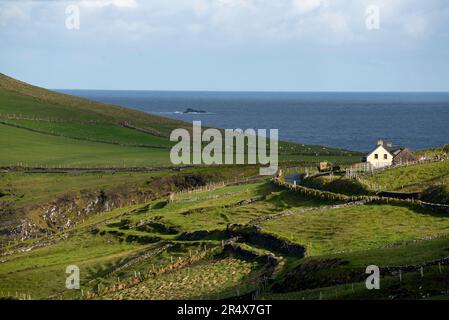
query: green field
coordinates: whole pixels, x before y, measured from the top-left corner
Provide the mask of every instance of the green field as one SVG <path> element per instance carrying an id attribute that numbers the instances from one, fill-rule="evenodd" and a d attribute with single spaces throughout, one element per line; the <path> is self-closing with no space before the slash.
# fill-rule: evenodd
<path id="1" fill-rule="evenodd" d="M 354 179 L 348 179 L 344 177 L 340 176 L 323 176 L 310 179 L 306 179 L 303 184 L 307 187 L 315 189 L 348 195 L 366 195 L 372 193 L 365 185 Z"/>
<path id="2" fill-rule="evenodd" d="M 449 175 L 449 160 L 422 164 L 402 167 L 388 170 L 373 175 L 361 181 L 368 186 L 378 186 L 382 190 L 394 191 L 397 190 L 406 190 L 410 191 L 415 190 L 422 190 L 422 186 L 428 186 L 429 183 L 434 183 L 440 181 L 445 181 Z"/>
<path id="3" fill-rule="evenodd" d="M 51 122 L 41 121 L 19 120 L 4 120 L 4 123 L 21 128 L 29 129 L 38 132 L 75 139 L 107 143 L 126 146 L 130 146 L 151 147 L 167 149 L 173 145 L 168 139 L 121 126 L 112 124 L 87 124 L 67 122 Z"/>
<path id="4" fill-rule="evenodd" d="M 34 298 L 43 298 L 61 292 L 65 290 L 66 266 L 74 264 L 79 266 L 84 279 L 96 276 L 90 273 L 101 269 L 109 264 L 113 263 L 131 253 L 140 247 L 136 244 L 130 243 L 121 243 L 112 237 L 107 236 L 101 237 L 93 236 L 86 233 L 72 237 L 66 241 L 48 247 L 37 249 L 31 253 L 14 255 L 6 258 L 0 265 L 1 291 L 5 297 L 8 293 L 13 296 L 17 292 L 29 294 Z"/>
<path id="5" fill-rule="evenodd" d="M 252 284 L 251 273 L 257 269 L 257 264 L 253 262 L 248 262 L 238 259 L 226 258 L 228 259 L 211 260 L 200 263 L 190 268 L 184 268 L 177 271 L 149 279 L 138 285 L 121 291 L 115 294 L 105 295 L 105 299 L 161 300 L 178 299 L 220 299 L 228 297 L 232 297 L 236 295 L 237 290 L 243 294 L 256 287 Z"/>
<path id="6" fill-rule="evenodd" d="M 260 182 L 199 191 L 175 195 L 173 203 L 166 204 L 164 197 L 144 204 L 112 211 L 106 214 L 93 217 L 76 227 L 67 240 L 59 236 L 54 243 L 30 252 L 8 255 L 0 265 L 0 278 L 10 280 L 0 282 L 0 292 L 26 293 L 37 299 L 60 293 L 58 297 L 81 298 L 80 293 L 64 291 L 65 266 L 69 264 L 79 265 L 85 277 L 82 283 L 85 292 L 96 292 L 99 283 L 104 289 L 117 283 L 117 276 L 123 281 L 133 278 L 134 271 L 145 274 L 155 268 L 160 269 L 201 249 L 205 245 L 218 254 L 221 249 L 221 240 L 226 238 L 224 232 L 228 223 L 244 224 L 255 218 L 279 213 L 323 206 L 323 202 L 302 197 L 295 193 L 273 186 L 268 182 Z M 340 259 L 350 263 L 333 269 L 331 273 L 336 279 L 372 263 L 382 266 L 420 263 L 446 257 L 449 246 L 447 238 L 411 243 L 406 242 L 432 236 L 449 234 L 449 220 L 447 216 L 402 206 L 384 205 L 362 205 L 343 209 L 323 210 L 317 209 L 271 220 L 261 223 L 261 231 L 306 247 L 310 258 L 300 259 L 285 256 L 276 273 L 276 280 L 280 281 L 300 264 L 329 259 Z M 135 299 L 218 298 L 235 296 L 237 291 L 241 293 L 248 292 L 257 286 L 261 266 L 250 260 L 235 257 L 231 259 L 211 255 L 191 265 L 142 280 L 138 285 L 124 288 L 113 293 L 100 293 L 98 299 Z M 175 244 L 174 251 L 160 254 L 138 262 L 114 275 L 107 276 L 118 265 L 145 250 L 161 246 L 165 243 Z M 204 230 L 220 232 L 195 241 L 179 240 L 180 234 Z M 250 245 L 257 252 L 270 252 L 270 248 Z M 37 239 L 17 245 L 28 246 L 41 240 Z M 311 298 L 312 294 L 305 291 L 297 294 Z M 267 297 L 278 298 L 273 288 L 273 297 L 266 291 Z M 282 259 L 283 254 L 274 251 L 275 255 Z M 392 248 L 382 247 L 395 242 Z M 250 199 L 259 199 L 252 202 L 241 202 Z M 191 288 L 192 280 L 198 285 Z"/>
<path id="7" fill-rule="evenodd" d="M 36 173 L 20 173 L 0 174 L 0 188 L 5 194 L 3 201 L 8 200 L 13 201 L 14 207 L 19 208 L 39 204 L 44 204 L 62 195 L 91 189 L 96 190 L 105 190 L 120 187 L 127 187 L 144 185 L 150 178 L 166 175 L 170 173 L 169 171 L 158 171 L 154 172 L 131 172 L 123 173 L 119 172 L 115 173 L 56 173 L 52 174 Z M 6 196 L 6 190 L 8 190 L 8 194 Z"/>
<path id="8" fill-rule="evenodd" d="M 74 123 L 102 123 L 119 125 L 121 123 L 126 122 L 149 130 L 160 136 L 168 137 L 174 127 L 184 127 L 188 128 L 191 126 L 186 123 L 137 111 L 116 106 L 108 105 L 81 98 L 54 92 L 30 85 L 0 74 L 0 110 L 1 118 L 28 118 L 38 120 L 45 120 L 64 121 Z"/>
<path id="9" fill-rule="evenodd" d="M 61 221 L 49 224 L 47 219 L 42 215 L 56 206 L 62 208 L 61 214 L 73 222 L 86 219 L 86 213 L 84 209 L 88 207 L 94 211 L 89 214 L 102 212 L 108 208 L 116 208 L 158 197 L 171 191 L 176 191 L 207 183 L 239 179 L 256 175 L 258 170 L 256 167 L 245 167 L 245 169 L 235 166 L 227 166 L 218 171 L 212 167 L 194 168 L 180 171 L 162 170 L 137 172 L 103 171 L 93 172 L 73 171 L 49 173 L 31 172 L 16 172 L 0 173 L 0 208 L 2 212 L 0 216 L 0 230 L 5 231 L 19 226 L 24 218 L 44 230 L 53 230 Z M 100 206 L 96 205 L 100 201 L 105 203 Z"/>
<path id="10" fill-rule="evenodd" d="M 263 183 L 256 183 L 228 187 L 205 193 L 188 194 L 182 197 L 174 196 L 175 202 L 160 207 L 161 199 L 156 200 L 148 204 L 144 210 L 140 210 L 138 214 L 126 218 L 126 225 L 151 220 L 157 218 L 158 223 L 173 227 L 179 231 L 168 237 L 174 238 L 185 231 L 191 232 L 204 230 L 211 231 L 223 231 L 230 222 L 244 224 L 255 218 L 287 210 L 303 209 L 326 204 L 315 200 L 298 197 L 294 194 Z M 117 228 L 118 222 L 102 228 L 103 231 L 119 230 L 125 235 L 131 234 L 145 236 L 145 232 L 138 232 L 134 229 L 126 226 Z M 243 201 L 247 201 L 251 199 L 258 200 L 246 205 L 238 205 Z"/>
<path id="11" fill-rule="evenodd" d="M 440 234 L 449 234 L 449 216 L 442 214 L 431 214 L 410 208 L 387 205 L 365 205 L 319 212 L 311 212 L 270 221 L 262 224 L 262 230 L 275 234 L 301 244 L 308 245 L 309 255 L 318 255 L 344 251 L 363 250 L 378 247 L 390 243 Z"/>
<path id="12" fill-rule="evenodd" d="M 59 166 L 72 167 L 103 167 L 164 166 L 169 165 L 169 151 L 165 149 L 155 148 L 143 148 L 123 146 L 118 146 L 109 144 L 76 140 L 68 138 L 37 133 L 0 124 L 0 149 L 9 151 L 1 154 L 0 162 L 0 166 L 46 166 L 55 167 Z"/>
<path id="13" fill-rule="evenodd" d="M 104 125 L 58 124 L 64 132 L 54 136 L 51 130 L 46 134 L 44 130 L 37 132 L 0 123 L 0 149 L 10 151 L 4 153 L 0 159 L 0 166 L 51 167 L 119 167 L 157 167 L 172 166 L 170 159 L 170 141 L 165 139 L 118 126 Z M 280 161 L 297 163 L 315 163 L 329 159 L 342 162 L 352 162 L 357 160 L 359 156 L 343 154 L 339 155 L 309 155 L 295 152 L 291 154 L 280 154 Z"/>

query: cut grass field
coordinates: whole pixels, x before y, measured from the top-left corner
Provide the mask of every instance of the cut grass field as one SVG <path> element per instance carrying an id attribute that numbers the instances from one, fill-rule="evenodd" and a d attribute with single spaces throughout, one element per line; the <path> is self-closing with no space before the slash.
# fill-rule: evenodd
<path id="1" fill-rule="evenodd" d="M 324 211 L 309 212 L 273 220 L 262 223 L 262 230 L 300 244 L 307 246 L 308 254 L 313 256 L 344 251 L 353 251 L 370 249 L 397 242 L 422 238 L 435 235 L 449 233 L 449 217 L 444 214 L 433 214 L 422 210 L 390 205 L 363 205 L 347 208 Z"/>
<path id="2" fill-rule="evenodd" d="M 257 270 L 258 266 L 256 262 L 247 262 L 243 260 L 228 258 L 223 259 L 215 259 L 201 262 L 188 268 L 182 268 L 173 272 L 152 278 L 128 289 L 122 290 L 115 294 L 107 295 L 102 298 L 108 299 L 157 300 L 202 299 L 222 299 L 237 296 L 237 292 L 244 294 L 256 288 L 255 283 L 257 279 L 251 274 Z"/>

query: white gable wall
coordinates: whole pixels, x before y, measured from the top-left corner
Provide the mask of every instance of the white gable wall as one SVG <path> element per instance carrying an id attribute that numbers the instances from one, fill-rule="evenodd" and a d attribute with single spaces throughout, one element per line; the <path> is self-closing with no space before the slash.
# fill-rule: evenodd
<path id="1" fill-rule="evenodd" d="M 378 146 L 378 147 L 367 156 L 367 162 L 371 164 L 373 167 L 377 168 L 381 168 L 389 166 L 391 166 L 393 162 L 393 156 L 381 145 Z"/>

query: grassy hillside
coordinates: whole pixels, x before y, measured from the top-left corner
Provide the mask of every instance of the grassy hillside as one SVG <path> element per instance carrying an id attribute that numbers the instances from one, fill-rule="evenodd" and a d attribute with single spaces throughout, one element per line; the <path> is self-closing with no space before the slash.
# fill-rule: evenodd
<path id="1" fill-rule="evenodd" d="M 0 173 L 0 193 L 1 203 L 10 202 L 13 207 L 17 209 L 41 205 L 51 202 L 62 197 L 67 197 L 71 194 L 86 191 L 98 192 L 122 188 L 132 190 L 133 187 L 140 188 L 144 188 L 149 186 L 151 181 L 159 179 L 165 179 L 165 185 L 174 177 L 192 177 L 192 183 L 201 183 L 239 179 L 256 175 L 258 171 L 256 167 L 246 167 L 245 171 L 237 167 L 229 166 L 223 168 L 219 171 L 206 167 L 198 169 L 186 169 L 179 172 L 168 170 L 164 170 L 137 172 L 117 172 L 113 171 L 105 172 L 70 172 L 40 173 L 36 172 L 32 173 L 22 172 Z M 181 186 L 182 179 L 179 188 L 186 188 L 187 185 Z M 199 179 L 204 176 L 203 180 Z M 197 178 L 196 182 L 193 178 Z"/>
<path id="2" fill-rule="evenodd" d="M 145 148 L 122 146 L 73 139 L 34 132 L 0 124 L 0 149 L 5 151 L 0 159 L 0 166 L 20 165 L 27 166 L 63 166 L 74 167 L 101 166 L 106 167 L 117 166 L 121 167 L 126 166 L 163 166 L 169 164 L 169 152 L 167 149 L 155 148 Z"/>
<path id="3" fill-rule="evenodd" d="M 176 194 L 170 204 L 163 198 L 93 216 L 70 230 L 57 233 L 52 236 L 29 240 L 10 246 L 7 250 L 30 247 L 49 240 L 45 246 L 26 252 L 18 252 L 3 256 L 0 265 L 0 293 L 4 296 L 29 295 L 33 298 L 51 297 L 85 299 L 91 297 L 103 299 L 135 299 L 224 298 L 248 293 L 258 288 L 263 275 L 269 270 L 261 257 L 266 253 L 273 253 L 278 261 L 272 275 L 275 282 L 263 291 L 262 298 L 303 298 L 318 299 L 320 291 L 328 300 L 337 291 L 347 298 L 370 294 L 363 288 L 364 280 L 360 276 L 367 265 L 392 266 L 411 265 L 429 262 L 447 256 L 449 223 L 448 216 L 396 205 L 366 205 L 330 210 L 319 209 L 325 202 L 302 197 L 295 193 L 277 187 L 267 182 L 258 182 Z M 309 257 L 302 258 L 280 252 L 268 241 L 257 244 L 243 240 L 237 245 L 261 258 L 236 254 L 228 255 L 222 247 L 222 240 L 228 239 L 225 232 L 228 224 L 245 224 L 253 220 L 287 212 L 292 214 L 260 223 L 261 232 L 305 246 Z M 65 290 L 65 267 L 71 263 L 81 268 L 83 297 L 80 290 Z M 440 288 L 449 278 L 446 268 L 443 275 L 426 267 L 426 281 Z M 406 288 L 410 294 L 420 293 L 420 284 L 413 279 L 414 272 L 404 272 L 404 279 L 410 279 L 402 285 L 395 279 L 394 285 Z M 386 276 L 385 291 L 377 292 L 375 298 L 388 298 L 392 289 Z M 202 231 L 194 238 L 181 238 L 186 232 Z M 438 235 L 443 238 L 431 240 L 418 240 Z M 441 290 L 432 292 L 441 296 Z"/>
<path id="4" fill-rule="evenodd" d="M 0 167 L 16 166 L 0 172 L 0 298 L 68 299 L 222 299 L 245 295 L 250 297 L 261 291 L 259 298 L 302 299 L 370 298 L 377 299 L 430 297 L 440 299 L 446 296 L 449 271 L 447 264 L 449 217 L 445 214 L 418 208 L 412 204 L 345 204 L 322 197 L 297 193 L 272 184 L 268 179 L 257 177 L 258 166 L 220 166 L 185 168 L 169 168 L 169 150 L 171 145 L 167 138 L 171 130 L 188 124 L 114 106 L 107 105 L 38 88 L 0 75 Z M 331 190 L 336 193 L 363 194 L 371 191 L 364 188 L 376 184 L 388 186 L 387 190 L 403 190 L 447 183 L 449 175 L 448 160 L 384 171 L 361 182 L 337 177 L 314 179 L 308 187 Z M 281 142 L 280 147 L 282 166 L 314 165 L 318 161 L 325 160 L 340 164 L 358 160 L 358 155 L 345 150 Z M 364 289 L 365 267 L 374 263 L 382 267 L 424 265 L 426 277 L 418 276 L 414 268 L 405 269 L 402 284 L 393 273 L 385 273 L 383 289 L 373 294 Z M 78 265 L 81 272 L 81 290 L 66 290 L 65 285 L 67 265 Z M 428 197 L 447 199 L 447 188 L 428 189 Z M 157 167 L 151 171 L 132 171 L 129 167 Z M 23 167 L 50 167 L 54 169 L 28 169 Z"/>
<path id="5" fill-rule="evenodd" d="M 348 179 L 344 177 L 340 176 L 325 176 L 321 177 L 317 177 L 312 179 L 306 179 L 303 184 L 310 188 L 348 195 L 363 195 L 370 194 L 370 190 L 364 185 L 358 181 L 353 179 Z"/>
<path id="6" fill-rule="evenodd" d="M 101 103 L 36 87 L 28 84 L 0 74 L 0 113 L 2 117 L 14 115 L 36 119 L 63 121 L 74 123 L 93 122 L 118 124 L 126 121 L 137 126 L 151 130 L 156 134 L 163 136 L 168 137 L 174 127 L 186 127 L 186 123 L 133 110 Z"/>
<path id="7" fill-rule="evenodd" d="M 63 133 L 55 136 L 52 132 L 30 130 L 26 128 L 7 125 L 0 122 L 0 150 L 10 150 L 5 152 L 0 159 L 0 166 L 29 166 L 56 167 L 60 166 L 69 167 L 158 167 L 171 166 L 169 146 L 173 144 L 167 139 L 112 125 L 92 125 L 66 124 L 58 126 Z M 280 161 L 296 164 L 301 163 L 313 163 L 331 159 L 344 163 L 357 162 L 358 156 L 345 154 L 329 156 L 323 155 L 312 155 L 299 153 L 287 154 L 280 154 Z M 29 128 L 43 127 L 32 124 Z"/>
<path id="8" fill-rule="evenodd" d="M 111 124 L 105 124 L 97 123 L 87 124 L 67 122 L 51 122 L 41 121 L 19 120 L 9 120 L 3 120 L 4 124 L 23 129 L 28 129 L 35 132 L 76 139 L 120 145 L 125 146 L 155 147 L 164 148 L 168 148 L 174 144 L 166 138 L 152 135 L 139 131 L 130 129 L 122 126 Z"/>
<path id="9" fill-rule="evenodd" d="M 30 85 L 0 74 L 0 150 L 12 150 L 0 159 L 0 166 L 18 165 L 61 166 L 156 166 L 169 165 L 169 150 L 173 143 L 168 140 L 171 130 L 178 128 L 191 129 L 191 124 L 120 107 L 100 103 L 81 98 L 55 92 Z M 348 151 L 313 145 L 305 145 L 281 142 L 279 149 L 281 161 L 298 161 L 315 162 L 331 158 L 338 162 L 356 162 L 359 154 Z"/>
<path id="10" fill-rule="evenodd" d="M 0 247 L 3 241 L 16 241 L 23 238 L 24 233 L 32 231 L 34 236 L 61 229 L 65 229 L 95 214 L 102 214 L 113 209 L 144 202 L 178 190 L 189 188 L 219 181 L 231 181 L 257 175 L 258 170 L 256 166 L 242 168 L 235 166 L 227 166 L 217 170 L 209 167 L 185 169 L 181 171 L 161 170 L 138 172 L 116 171 L 118 170 L 84 172 L 74 171 L 45 173 L 39 172 L 10 172 L 0 173 Z"/>
<path id="11" fill-rule="evenodd" d="M 183 268 L 174 272 L 168 273 L 156 278 L 151 278 L 136 286 L 133 286 L 128 289 L 122 290 L 117 293 L 103 296 L 104 299 L 130 299 L 139 300 L 143 299 L 156 300 L 183 299 L 220 299 L 228 297 L 232 297 L 236 295 L 236 287 L 243 293 L 256 288 L 251 282 L 251 273 L 258 268 L 257 263 L 233 258 L 227 258 L 225 259 L 211 259 L 197 264 L 189 268 Z"/>
<path id="12" fill-rule="evenodd" d="M 404 240 L 411 240 L 421 237 L 449 233 L 449 218 L 443 214 L 427 214 L 423 211 L 405 207 L 386 205 L 366 205 L 333 210 L 313 212 L 301 215 L 295 215 L 277 220 L 272 220 L 262 224 L 262 229 L 298 243 L 308 245 L 310 255 L 328 254 L 334 252 L 360 250 L 365 250 Z"/>
<path id="13" fill-rule="evenodd" d="M 377 173 L 362 180 L 367 186 L 378 187 L 374 189 L 386 190 L 391 191 L 396 190 L 411 191 L 421 191 L 428 186 L 435 183 L 447 181 L 449 174 L 449 160 L 420 164 L 396 168 Z"/>

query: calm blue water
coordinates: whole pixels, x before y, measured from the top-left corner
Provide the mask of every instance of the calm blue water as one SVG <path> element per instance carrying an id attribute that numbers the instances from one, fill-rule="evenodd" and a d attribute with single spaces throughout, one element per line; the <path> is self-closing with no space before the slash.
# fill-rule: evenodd
<path id="1" fill-rule="evenodd" d="M 99 101 L 128 107 L 159 115 L 187 121 L 201 120 L 205 125 L 224 128 L 259 128 L 263 129 L 278 128 L 281 139 L 300 143 L 325 145 L 361 151 L 371 150 L 378 138 L 383 138 L 397 145 L 403 145 L 415 149 L 427 148 L 449 143 L 449 93 L 308 93 L 204 92 L 111 91 L 71 90 L 59 90 L 63 92 Z M 178 114 L 188 108 L 199 109 L 209 112 L 206 114 Z"/>

